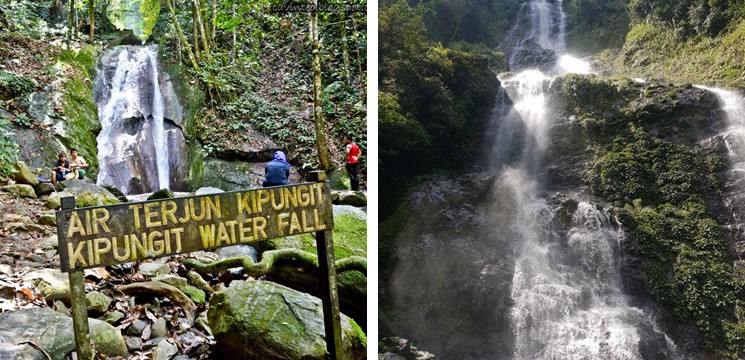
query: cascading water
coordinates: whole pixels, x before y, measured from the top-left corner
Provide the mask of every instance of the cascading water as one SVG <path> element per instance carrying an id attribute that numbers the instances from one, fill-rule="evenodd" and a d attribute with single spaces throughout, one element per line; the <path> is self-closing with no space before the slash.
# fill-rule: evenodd
<path id="1" fill-rule="evenodd" d="M 676 357 L 674 344 L 666 336 L 655 329 L 655 325 L 642 310 L 632 307 L 621 289 L 618 259 L 619 241 L 625 236 L 604 210 L 585 202 L 579 202 L 566 232 L 558 231 L 552 223 L 557 216 L 553 207 L 539 197 L 541 160 L 550 140 L 551 117 L 545 94 L 553 78 L 538 70 L 532 69 L 500 79 L 511 102 L 500 115 L 494 154 L 503 154 L 522 148 L 516 161 L 506 161 L 505 156 L 496 155 L 492 167 L 501 173 L 501 187 L 511 189 L 515 214 L 508 225 L 514 233 L 515 263 L 511 294 L 514 305 L 509 313 L 514 339 L 514 359 L 639 359 L 649 355 L 650 351 L 665 358 Z M 565 53 L 564 34 L 564 16 L 560 1 L 553 3 L 542 0 L 529 3 L 531 30 L 523 32 L 521 44 L 532 41 L 545 50 L 551 50 L 558 58 L 553 69 L 554 73 L 578 72 L 587 74 L 591 68 L 588 64 Z M 512 64 L 521 67 L 534 61 L 521 59 L 526 55 L 524 48 L 513 52 L 510 57 Z M 656 344 L 665 344 L 663 349 L 650 349 L 646 337 L 656 337 Z M 522 129 L 523 136 L 514 137 L 515 129 Z M 516 29 L 512 36 L 519 36 Z"/>
<path id="2" fill-rule="evenodd" d="M 681 357 L 672 341 L 660 329 L 647 311 L 633 306 L 633 299 L 624 294 L 620 269 L 620 245 L 626 243 L 626 236 L 612 216 L 599 206 L 560 194 L 548 195 L 550 171 L 544 158 L 551 155 L 552 146 L 561 139 L 551 138 L 562 119 L 554 117 L 550 93 L 555 76 L 569 71 L 588 72 L 590 65 L 564 52 L 564 17 L 560 1 L 535 0 L 522 6 L 516 24 L 501 47 L 509 56 L 512 72 L 500 76 L 502 101 L 492 112 L 492 125 L 487 131 L 488 171 L 430 183 L 417 189 L 411 197 L 410 210 L 417 220 L 407 224 L 398 237 L 393 274 L 383 296 L 397 312 L 394 316 L 414 343 L 444 359 L 673 359 Z M 561 59 L 570 59 L 573 67 L 562 66 Z M 565 192 L 573 195 L 573 190 L 560 187 Z"/>
<path id="3" fill-rule="evenodd" d="M 138 193 L 171 187 L 173 170 L 170 158 L 169 149 L 179 149 L 183 136 L 177 126 L 166 126 L 164 115 L 164 101 L 159 73 L 156 44 L 149 46 L 123 46 L 117 47 L 103 55 L 101 60 L 102 68 L 96 80 L 95 99 L 98 105 L 99 117 L 102 124 L 102 130 L 97 139 L 98 143 L 100 170 L 97 183 L 115 187 L 125 193 Z"/>

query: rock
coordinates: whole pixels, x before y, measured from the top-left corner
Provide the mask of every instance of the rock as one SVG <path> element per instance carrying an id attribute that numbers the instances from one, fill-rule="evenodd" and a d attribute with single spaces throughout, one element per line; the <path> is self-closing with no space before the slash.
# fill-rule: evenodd
<path id="1" fill-rule="evenodd" d="M 25 184 L 14 184 L 12 185 L 7 185 L 0 187 L 0 189 L 19 197 L 38 198 L 32 186 Z"/>
<path id="2" fill-rule="evenodd" d="M 52 236 L 51 236 L 41 240 L 40 243 L 43 249 L 57 249 L 59 245 L 58 235 L 54 235 Z"/>
<path id="3" fill-rule="evenodd" d="M 176 345 L 173 344 L 166 339 L 163 339 L 157 346 L 154 352 L 153 360 L 167 360 L 171 358 L 178 353 L 178 349 Z"/>
<path id="4" fill-rule="evenodd" d="M 5 264 L 0 264 L 0 274 L 7 275 L 12 275 L 13 271 L 11 265 Z"/>
<path id="5" fill-rule="evenodd" d="M 258 254 L 256 249 L 251 246 L 247 245 L 234 245 L 221 248 L 215 250 L 215 253 L 222 259 L 244 256 L 249 256 L 256 262 L 258 262 Z"/>
<path id="6" fill-rule="evenodd" d="M 113 301 L 113 299 L 97 291 L 94 291 L 86 294 L 86 301 L 88 310 L 94 315 L 98 315 L 102 314 L 106 312 Z"/>
<path id="7" fill-rule="evenodd" d="M 341 205 L 346 205 L 358 207 L 363 207 L 367 205 L 367 198 L 365 193 L 361 191 L 344 191 L 339 193 L 339 196 L 338 200 L 334 201 L 334 204 Z"/>
<path id="8" fill-rule="evenodd" d="M 269 359 L 325 359 L 326 349 L 322 305 L 319 299 L 278 284 L 265 281 L 245 281 L 213 295 L 208 312 L 208 320 L 215 337 L 217 346 L 223 354 L 243 354 L 246 358 Z M 365 335 L 349 317 L 341 314 L 342 341 L 346 359 L 366 359 L 366 342 Z"/>
<path id="9" fill-rule="evenodd" d="M 346 169 L 341 169 L 339 170 L 335 170 L 328 174 L 329 183 L 332 190 L 347 190 L 351 189 L 351 184 L 348 173 L 347 173 Z"/>
<path id="10" fill-rule="evenodd" d="M 220 189 L 212 187 L 203 187 L 198 189 L 195 193 L 195 195 L 199 196 L 200 195 L 205 195 L 212 194 L 223 193 L 224 191 Z"/>
<path id="11" fill-rule="evenodd" d="M 165 283 L 175 287 L 179 289 L 183 289 L 187 284 L 187 279 L 175 275 L 168 274 L 164 275 L 159 275 L 152 278 L 151 281 L 157 281 Z"/>
<path id="12" fill-rule="evenodd" d="M 61 360 L 66 359 L 67 355 L 75 349 L 75 344 L 71 318 L 47 308 L 27 308 L 0 314 L 0 359 L 36 359 L 43 360 L 47 359 L 40 351 L 28 344 L 18 345 L 29 340 L 43 348 L 55 360 Z M 128 352 L 123 338 L 117 329 L 102 321 L 94 319 L 88 319 L 92 341 L 95 345 L 96 351 L 108 357 L 127 356 Z"/>
<path id="13" fill-rule="evenodd" d="M 147 327 L 148 323 L 145 321 L 141 319 L 137 319 L 129 325 L 126 329 L 126 334 L 132 336 L 137 336 L 137 337 L 141 336 L 145 328 Z"/>
<path id="14" fill-rule="evenodd" d="M 55 210 L 61 208 L 61 198 L 64 197 L 71 196 L 73 195 L 69 192 L 65 191 L 61 192 L 54 192 L 47 198 L 46 202 L 46 206 L 47 208 Z"/>
<path id="15" fill-rule="evenodd" d="M 5 225 L 4 230 L 6 232 L 10 233 L 19 231 L 23 231 L 25 232 L 29 231 L 29 230 L 26 224 L 22 222 L 10 222 Z"/>
<path id="16" fill-rule="evenodd" d="M 107 312 L 101 319 L 101 320 L 113 325 L 125 318 L 125 314 L 120 311 L 114 311 L 110 312 Z"/>
<path id="17" fill-rule="evenodd" d="M 56 226 L 57 224 L 57 220 L 55 214 L 45 213 L 44 213 L 40 215 L 38 219 L 38 223 L 42 225 L 52 226 Z"/>
<path id="18" fill-rule="evenodd" d="M 17 183 L 22 184 L 26 184 L 32 186 L 39 184 L 39 182 L 37 178 L 24 162 L 19 161 L 14 164 L 11 171 L 12 177 Z"/>
<path id="19" fill-rule="evenodd" d="M 71 310 L 60 300 L 56 300 L 55 302 L 54 300 L 55 311 L 56 311 L 64 315 L 71 317 L 72 315 Z"/>
<path id="20" fill-rule="evenodd" d="M 68 275 L 63 273 L 59 270 L 55 269 L 43 269 L 41 270 L 34 271 L 22 277 L 24 281 L 32 283 L 44 296 L 48 300 L 62 300 L 69 303 L 70 299 L 70 288 Z"/>
<path id="21" fill-rule="evenodd" d="M 152 194 L 146 199 L 149 200 L 154 200 L 165 199 L 174 198 L 175 196 L 173 192 L 167 189 L 160 189 Z"/>
<path id="22" fill-rule="evenodd" d="M 141 350 L 142 348 L 142 340 L 138 337 L 127 337 L 125 341 L 128 350 L 130 351 Z"/>
<path id="23" fill-rule="evenodd" d="M 43 232 L 46 230 L 43 226 L 35 224 L 28 224 L 27 227 L 28 231 L 35 232 Z"/>
<path id="24" fill-rule="evenodd" d="M 112 186 L 104 185 L 103 184 L 103 188 L 104 188 L 113 194 L 120 202 L 124 203 L 129 201 L 125 194 L 123 193 L 118 189 Z"/>
<path id="25" fill-rule="evenodd" d="M 119 203 L 116 197 L 103 187 L 90 183 L 88 179 L 85 180 L 75 179 L 63 181 L 58 183 L 58 186 L 66 192 L 75 197 L 77 207 L 83 207 L 107 205 L 115 204 Z"/>
<path id="26" fill-rule="evenodd" d="M 206 295 L 204 291 L 190 285 L 186 285 L 182 290 L 196 305 L 200 305 L 206 303 Z"/>
<path id="27" fill-rule="evenodd" d="M 50 194 L 54 192 L 54 187 L 51 183 L 47 183 L 41 182 L 40 183 L 34 186 L 34 190 L 37 195 L 39 196 L 46 195 Z"/>
<path id="28" fill-rule="evenodd" d="M 152 328 L 151 337 L 155 338 L 164 337 L 168 334 L 168 333 L 166 321 L 164 318 L 158 318 L 152 325 L 151 330 Z"/>
<path id="29" fill-rule="evenodd" d="M 195 322 L 195 325 L 199 328 L 205 331 L 208 335 L 213 336 L 213 334 L 208 322 L 207 312 L 202 312 L 197 318 Z"/>
<path id="30" fill-rule="evenodd" d="M 380 340 L 378 352 L 382 354 L 389 354 L 385 357 L 379 357 L 379 359 L 400 359 L 423 360 L 431 360 L 436 359 L 434 355 L 425 351 L 418 350 L 409 340 L 397 337 L 388 337 Z"/>
<path id="31" fill-rule="evenodd" d="M 203 290 L 206 293 L 211 295 L 214 291 L 207 281 L 199 274 L 193 270 L 189 270 L 186 275 L 190 283 L 199 289 Z"/>
<path id="32" fill-rule="evenodd" d="M 169 266 L 165 264 L 161 264 L 152 262 L 148 262 L 146 263 L 141 263 L 139 266 L 139 271 L 144 275 L 154 277 L 156 276 L 170 274 L 171 270 Z"/>

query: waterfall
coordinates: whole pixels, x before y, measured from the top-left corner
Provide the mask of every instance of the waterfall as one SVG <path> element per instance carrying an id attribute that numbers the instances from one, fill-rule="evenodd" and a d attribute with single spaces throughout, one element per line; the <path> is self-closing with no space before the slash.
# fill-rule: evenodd
<path id="1" fill-rule="evenodd" d="M 500 186 L 512 194 L 513 213 L 508 225 L 513 234 L 512 243 L 516 251 L 511 294 L 514 305 L 509 314 L 514 340 L 514 359 L 639 359 L 649 353 L 649 338 L 663 349 L 652 350 L 666 357 L 676 358 L 676 347 L 668 337 L 657 330 L 654 322 L 640 309 L 633 307 L 622 292 L 618 261 L 619 243 L 625 236 L 613 219 L 603 210 L 586 202 L 579 202 L 567 230 L 562 232 L 552 224 L 557 215 L 553 207 L 541 195 L 540 163 L 549 143 L 552 121 L 546 93 L 554 76 L 535 69 L 528 69 L 499 79 L 510 101 L 510 110 L 498 112 L 496 138 L 492 168 L 500 172 Z M 559 58 L 553 67 L 537 66 L 544 69 L 551 68 L 554 75 L 569 72 L 590 72 L 589 64 L 566 53 L 564 41 L 564 14 L 559 0 L 556 4 L 542 0 L 531 2 L 529 16 L 531 27 L 521 44 L 529 40 L 554 53 Z M 516 159 L 508 162 L 503 155 L 517 148 L 521 148 Z M 511 59 L 520 67 L 531 61 L 521 61 L 522 54 L 516 51 Z M 515 136 L 515 129 L 522 129 L 522 136 Z"/>
<path id="2" fill-rule="evenodd" d="M 164 97 L 162 91 L 156 44 L 148 46 L 119 46 L 105 53 L 101 60 L 101 68 L 97 77 L 94 92 L 103 131 L 97 136 L 100 167 L 98 183 L 115 187 L 125 193 L 137 193 L 171 187 L 172 172 L 170 161 L 169 149 L 179 149 L 179 139 L 183 137 L 178 127 L 167 124 L 164 114 Z M 177 134 L 168 136 L 169 132 Z"/>

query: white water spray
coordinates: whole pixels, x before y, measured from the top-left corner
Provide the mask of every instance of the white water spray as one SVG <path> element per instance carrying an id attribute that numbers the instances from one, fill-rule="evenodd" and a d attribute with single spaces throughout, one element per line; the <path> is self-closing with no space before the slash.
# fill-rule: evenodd
<path id="1" fill-rule="evenodd" d="M 170 188 L 169 150 L 164 127 L 164 106 L 158 73 L 157 46 L 152 46 L 126 46 L 115 49 L 109 56 L 116 56 L 114 75 L 108 81 L 106 74 L 99 74 L 97 86 L 103 87 L 98 103 L 99 118 L 102 124 L 102 132 L 97 136 L 100 167 L 98 184 L 114 186 L 127 194 L 132 176 L 138 176 L 151 189 Z M 142 92 L 150 89 L 149 93 Z"/>

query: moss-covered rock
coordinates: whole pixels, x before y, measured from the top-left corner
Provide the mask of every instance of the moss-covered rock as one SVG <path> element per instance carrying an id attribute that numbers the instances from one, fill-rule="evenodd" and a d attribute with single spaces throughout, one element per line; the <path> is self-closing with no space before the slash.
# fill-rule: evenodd
<path id="1" fill-rule="evenodd" d="M 211 299 L 208 316 L 210 326 L 214 334 L 217 346 L 223 354 L 243 354 L 248 358 L 271 359 L 326 359 L 326 352 L 322 305 L 320 299 L 311 296 L 274 283 L 263 281 L 247 281 L 235 285 L 224 291 L 216 293 Z M 366 359 L 366 341 L 352 325 L 352 320 L 342 314 L 341 321 L 343 346 L 346 359 Z"/>
<path id="2" fill-rule="evenodd" d="M 149 200 L 156 200 L 174 198 L 175 196 L 173 192 L 168 189 L 160 189 L 152 194 L 146 199 Z"/>
<path id="3" fill-rule="evenodd" d="M 334 205 L 334 223 L 333 236 L 335 259 L 341 259 L 351 256 L 357 256 L 366 257 L 367 241 L 367 229 L 366 214 L 361 210 L 350 206 L 340 205 Z M 266 250 L 290 248 L 296 248 L 307 251 L 311 253 L 317 253 L 316 241 L 313 234 L 303 234 L 303 235 L 280 238 L 265 241 L 260 244 L 262 250 Z"/>
<path id="4" fill-rule="evenodd" d="M 12 171 L 12 175 L 16 182 L 23 184 L 27 184 L 33 186 L 40 184 L 37 178 L 24 162 L 16 162 L 13 167 L 14 167 Z"/>
<path id="5" fill-rule="evenodd" d="M 30 185 L 22 184 L 14 184 L 12 185 L 7 185 L 0 187 L 0 189 L 4 191 L 12 194 L 19 197 L 37 198 L 34 188 Z"/>

